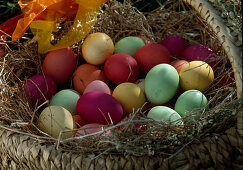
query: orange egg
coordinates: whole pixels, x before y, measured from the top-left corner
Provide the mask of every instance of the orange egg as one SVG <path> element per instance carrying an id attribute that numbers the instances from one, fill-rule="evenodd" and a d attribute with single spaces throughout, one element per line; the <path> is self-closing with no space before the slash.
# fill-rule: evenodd
<path id="1" fill-rule="evenodd" d="M 100 80 L 106 83 L 107 83 L 107 81 L 104 72 L 102 70 L 95 66 L 90 64 L 82 64 L 84 65 L 80 65 L 76 70 L 74 74 L 73 80 L 74 88 L 77 91 L 81 94 L 83 93 L 85 89 L 88 84 L 95 80 Z"/>
<path id="2" fill-rule="evenodd" d="M 183 66 L 184 65 L 188 63 L 186 60 L 176 60 L 170 63 L 170 65 L 172 65 L 177 71 L 179 73 Z"/>
<path id="3" fill-rule="evenodd" d="M 114 50 L 114 45 L 112 39 L 107 35 L 103 33 L 92 33 L 94 34 L 90 34 L 84 41 L 84 42 L 82 46 L 82 54 L 87 63 L 95 65 L 100 65 L 104 63 L 106 59 L 112 55 Z"/>

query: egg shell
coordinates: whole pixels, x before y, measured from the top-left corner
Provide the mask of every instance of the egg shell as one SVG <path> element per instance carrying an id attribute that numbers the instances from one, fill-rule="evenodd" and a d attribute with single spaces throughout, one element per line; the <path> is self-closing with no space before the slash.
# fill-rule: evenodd
<path id="1" fill-rule="evenodd" d="M 137 36 L 135 36 L 142 39 L 143 41 L 144 39 L 145 44 L 147 44 L 152 43 L 144 36 L 139 36 L 141 35 Z"/>
<path id="2" fill-rule="evenodd" d="M 216 87 L 218 87 L 218 88 L 229 84 L 235 81 L 234 78 L 234 72 L 230 72 L 232 73 L 229 73 L 222 77 L 220 77 L 220 81 L 218 83 Z"/>
<path id="3" fill-rule="evenodd" d="M 172 66 L 168 64 L 159 64 L 152 68 L 148 73 L 145 78 L 145 93 L 147 98 L 149 102 L 159 105 L 164 104 L 171 100 L 176 93 L 178 88 L 179 82 L 179 77 L 177 72 L 176 69 Z"/>
<path id="4" fill-rule="evenodd" d="M 42 69 L 44 74 L 50 76 L 57 84 L 61 84 L 69 80 L 71 77 L 76 65 L 76 56 L 73 51 L 70 47 L 66 48 L 65 48 L 52 51 L 47 54 L 44 60 L 42 65 Z"/>
<path id="5" fill-rule="evenodd" d="M 80 127 L 86 124 L 88 124 L 79 116 L 81 115 L 76 114 L 78 115 L 74 115 L 72 116 L 75 123 L 76 123 L 77 127 Z"/>
<path id="6" fill-rule="evenodd" d="M 95 65 L 100 65 L 104 63 L 106 59 L 112 55 L 114 51 L 114 45 L 112 40 L 109 36 L 104 33 L 97 32 L 97 33 L 90 34 L 84 41 L 82 47 L 82 54 L 87 63 Z"/>
<path id="7" fill-rule="evenodd" d="M 181 119 L 181 116 L 174 110 L 168 107 L 164 106 L 156 106 L 152 108 L 149 112 L 147 116 L 148 118 L 152 118 L 154 120 L 158 121 L 169 122 L 173 124 L 176 124 L 183 125 L 183 122 L 179 119 Z"/>
<path id="8" fill-rule="evenodd" d="M 107 59 L 104 66 L 104 70 L 105 74 L 109 80 L 113 83 L 117 85 L 122 83 L 125 82 L 136 82 L 136 81 L 138 78 L 140 72 L 138 64 L 136 60 L 132 57 L 126 54 L 120 53 L 113 55 Z"/>
<path id="9" fill-rule="evenodd" d="M 204 94 L 197 90 L 189 90 L 187 91 L 186 91 L 178 97 L 178 98 L 175 105 L 175 110 L 179 113 L 181 117 L 185 117 L 188 113 L 201 109 L 207 105 L 208 101 Z"/>
<path id="10" fill-rule="evenodd" d="M 180 80 L 180 84 L 181 88 L 185 91 L 194 89 L 197 90 L 203 91 L 210 87 L 214 79 L 214 73 L 211 67 L 206 63 L 202 61 L 193 61 L 186 64 L 184 65 L 181 70 L 179 74 Z"/>
<path id="11" fill-rule="evenodd" d="M 171 65 L 177 70 L 178 74 L 184 65 L 190 63 L 185 60 L 176 60 L 170 63 L 170 65 Z"/>
<path id="12" fill-rule="evenodd" d="M 3 47 L 2 49 L 0 45 L 0 57 L 4 56 L 4 52 L 5 54 Z"/>
<path id="13" fill-rule="evenodd" d="M 108 94 L 111 95 L 111 91 L 108 85 L 102 81 L 100 80 L 95 80 L 93 81 L 89 84 L 87 85 L 83 93 L 83 94 L 94 91 L 100 91 Z"/>
<path id="14" fill-rule="evenodd" d="M 39 75 L 35 75 L 26 80 L 26 81 L 24 85 L 24 88 L 26 96 L 30 99 L 31 103 L 34 104 L 36 103 L 41 104 L 47 100 L 48 100 L 55 94 L 57 90 L 55 82 L 48 76 Z"/>
<path id="15" fill-rule="evenodd" d="M 168 64 L 170 61 L 170 53 L 166 47 L 160 44 L 152 43 L 145 45 L 138 50 L 135 56 L 135 58 L 137 61 L 140 67 L 144 73 L 148 73 L 150 69 L 159 64 L 166 63 Z"/>
<path id="16" fill-rule="evenodd" d="M 137 84 L 144 92 L 145 88 L 144 90 L 145 81 L 145 78 L 141 78 L 143 79 L 139 79 L 134 83 Z"/>
<path id="17" fill-rule="evenodd" d="M 113 124 L 115 124 L 119 122 L 122 118 L 123 114 L 123 110 L 121 104 L 114 98 L 112 96 L 102 92 L 96 91 L 92 92 L 87 93 L 80 97 L 77 104 L 77 110 L 79 115 L 83 118 L 85 122 L 90 123 L 110 124 L 112 119 Z M 108 112 L 110 116 L 110 118 L 109 119 Z"/>
<path id="18" fill-rule="evenodd" d="M 186 42 L 183 37 L 176 35 L 172 34 L 174 35 L 170 35 L 168 36 L 163 40 L 161 41 L 161 45 L 162 43 L 169 51 L 172 56 L 177 56 L 177 57 L 181 55 L 181 54 L 184 50 L 186 47 Z"/>
<path id="19" fill-rule="evenodd" d="M 51 98 L 50 102 L 50 106 L 55 105 L 61 106 L 68 110 L 72 115 L 78 114 L 77 113 L 76 106 L 77 102 L 80 97 L 80 94 L 77 92 L 71 89 L 66 89 L 62 90 L 58 92 Z"/>
<path id="20" fill-rule="evenodd" d="M 183 59 L 189 61 L 203 61 L 207 63 L 211 66 L 213 66 L 219 61 L 219 57 L 214 53 L 214 51 L 206 46 L 202 45 L 198 44 L 200 45 L 192 45 L 188 47 L 183 51 L 181 55 L 181 59 Z"/>
<path id="21" fill-rule="evenodd" d="M 122 39 L 118 41 L 115 45 L 114 53 L 116 54 L 117 53 L 122 53 L 127 54 L 133 57 L 135 57 L 135 55 L 139 48 L 140 48 L 145 45 L 145 41 L 142 39 L 138 37 L 133 36 L 129 36 L 129 37 L 122 38 Z"/>
<path id="22" fill-rule="evenodd" d="M 100 80 L 106 83 L 107 83 L 107 80 L 105 75 L 103 71 L 97 67 L 93 65 L 89 64 L 82 64 L 75 70 L 73 78 L 74 89 L 81 94 L 83 93 L 87 85 L 91 83 L 92 81 L 96 80 Z"/>
<path id="23" fill-rule="evenodd" d="M 74 134 L 74 132 L 72 130 L 76 128 L 76 126 L 73 120 L 72 116 L 70 112 L 64 108 L 60 106 L 51 106 L 47 107 L 41 112 L 38 123 L 39 125 L 39 129 L 55 138 L 58 138 L 61 131 L 70 131 L 62 133 L 61 138 L 62 139 L 64 139 L 72 137 Z"/>
<path id="24" fill-rule="evenodd" d="M 102 126 L 102 124 L 92 123 L 89 124 L 85 124 L 87 125 L 82 126 L 80 130 L 78 130 L 76 136 L 81 136 L 94 133 L 99 132 L 104 130 L 104 128 L 100 126 Z"/>
<path id="25" fill-rule="evenodd" d="M 143 90 L 137 85 L 133 83 L 126 82 L 119 85 L 115 88 L 112 95 L 122 106 L 125 114 L 129 114 L 137 111 L 137 109 L 142 108 L 146 101 L 146 98 Z"/>

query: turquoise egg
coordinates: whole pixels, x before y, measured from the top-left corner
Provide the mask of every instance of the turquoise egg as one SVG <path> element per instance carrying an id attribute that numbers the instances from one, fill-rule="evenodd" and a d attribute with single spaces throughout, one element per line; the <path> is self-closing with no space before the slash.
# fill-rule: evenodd
<path id="1" fill-rule="evenodd" d="M 145 93 L 147 98 L 151 103 L 156 104 L 158 105 L 167 103 L 176 94 L 179 83 L 179 77 L 178 73 L 174 67 L 168 64 L 161 64 L 154 66 L 148 73 L 145 78 Z"/>
<path id="2" fill-rule="evenodd" d="M 114 53 L 116 54 L 117 53 L 124 53 L 129 55 L 133 57 L 135 57 L 135 55 L 138 50 L 139 49 L 146 44 L 144 40 L 138 37 L 130 36 L 128 37 L 126 37 L 118 41 L 115 45 Z"/>
<path id="3" fill-rule="evenodd" d="M 71 89 L 65 89 L 60 91 L 53 96 L 50 101 L 50 106 L 55 106 L 53 105 L 61 106 L 68 110 L 72 115 L 76 115 L 77 114 L 76 105 L 79 98 L 80 98 L 80 94 L 77 92 Z"/>
<path id="4" fill-rule="evenodd" d="M 152 108 L 149 112 L 147 116 L 148 117 L 153 119 L 157 121 L 171 122 L 173 124 L 178 124 L 182 125 L 184 123 L 180 120 L 181 118 L 181 116 L 174 110 L 168 107 L 164 106 L 156 106 Z"/>
<path id="5" fill-rule="evenodd" d="M 179 113 L 181 117 L 185 117 L 188 113 L 193 112 L 194 112 L 201 109 L 207 105 L 208 101 L 204 94 L 201 92 L 197 90 L 190 90 L 186 91 L 178 97 L 178 98 L 175 105 L 175 110 Z"/>

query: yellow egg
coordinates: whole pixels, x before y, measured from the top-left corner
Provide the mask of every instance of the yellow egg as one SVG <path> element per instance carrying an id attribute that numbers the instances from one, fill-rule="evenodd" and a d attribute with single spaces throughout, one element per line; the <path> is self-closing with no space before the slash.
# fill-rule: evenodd
<path id="1" fill-rule="evenodd" d="M 180 85 L 184 91 L 194 89 L 196 90 L 203 91 L 208 88 L 209 88 L 212 83 L 214 79 L 214 73 L 211 67 L 206 63 L 202 61 L 193 61 L 186 64 L 184 65 L 181 70 L 179 74 L 180 80 Z"/>
<path id="2" fill-rule="evenodd" d="M 40 130 L 41 130 L 46 133 L 55 138 L 58 138 L 61 131 L 72 130 L 69 132 L 62 133 L 61 138 L 62 139 L 64 139 L 72 137 L 74 134 L 75 133 L 71 131 L 76 128 L 76 126 L 73 120 L 71 113 L 66 109 L 60 106 L 49 106 L 42 111 L 39 118 L 39 122 L 38 122 Z"/>
<path id="3" fill-rule="evenodd" d="M 145 101 L 146 103 L 146 98 L 143 90 L 137 85 L 133 83 L 129 83 L 127 82 L 119 85 L 115 88 L 112 95 L 122 106 L 125 113 L 128 114 L 138 111 L 136 110 L 140 108 L 144 105 Z"/>
<path id="4" fill-rule="evenodd" d="M 113 53 L 114 49 L 114 45 L 112 39 L 107 35 L 103 33 L 95 33 L 91 34 L 85 39 L 83 44 L 82 47 L 82 54 L 87 63 L 95 65 L 100 65 L 104 63 L 108 57 L 110 57 Z"/>

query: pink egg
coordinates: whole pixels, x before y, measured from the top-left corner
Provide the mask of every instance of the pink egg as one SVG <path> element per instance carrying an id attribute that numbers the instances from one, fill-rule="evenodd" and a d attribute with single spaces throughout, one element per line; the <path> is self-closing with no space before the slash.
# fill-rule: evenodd
<path id="1" fill-rule="evenodd" d="M 122 118 L 123 114 L 123 110 L 121 104 L 114 98 L 110 95 L 106 94 L 107 93 L 96 91 L 92 91 L 94 92 L 89 92 L 85 94 L 80 97 L 77 103 L 77 111 L 79 115 L 83 118 L 85 122 L 90 123 L 110 124 L 112 121 L 114 125 L 115 124 L 119 122 Z"/>
<path id="2" fill-rule="evenodd" d="M 184 65 L 188 63 L 186 60 L 176 60 L 170 63 L 170 65 L 172 65 L 177 71 L 179 73 L 183 66 Z"/>
<path id="3" fill-rule="evenodd" d="M 161 45 L 162 44 L 166 47 L 167 47 L 170 52 L 171 55 L 176 56 L 180 56 L 182 52 L 183 52 L 186 47 L 186 41 L 181 37 L 177 35 L 169 35 L 171 36 L 167 36 L 164 40 L 161 41 Z"/>
<path id="4" fill-rule="evenodd" d="M 181 60 L 182 59 L 186 60 L 190 62 L 191 61 L 203 61 L 207 63 L 211 66 L 213 66 L 217 63 L 218 59 L 217 55 L 213 52 L 213 50 L 203 45 L 193 45 L 188 47 L 183 51 L 183 52 L 181 56 Z"/>
<path id="5" fill-rule="evenodd" d="M 111 91 L 107 84 L 100 80 L 95 80 L 93 81 L 87 85 L 83 93 L 83 94 L 94 91 L 100 91 L 108 94 L 111 95 Z"/>
<path id="6" fill-rule="evenodd" d="M 81 127 L 81 129 L 77 131 L 77 136 L 81 136 L 89 134 L 94 133 L 101 131 L 105 130 L 104 129 L 103 127 L 98 127 L 102 125 L 103 124 L 91 123 L 89 124 L 87 124 Z"/>
<path id="7" fill-rule="evenodd" d="M 34 75 L 25 82 L 24 87 L 26 95 L 34 105 L 37 102 L 39 104 L 43 103 L 45 100 L 49 100 L 56 92 L 56 85 L 54 81 L 48 76 L 38 75 Z"/>

